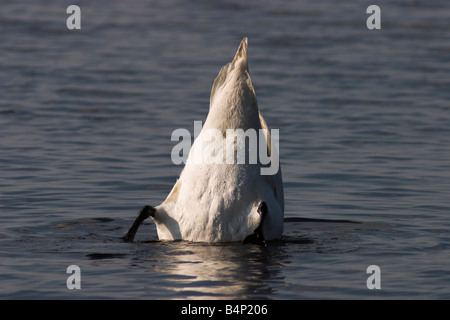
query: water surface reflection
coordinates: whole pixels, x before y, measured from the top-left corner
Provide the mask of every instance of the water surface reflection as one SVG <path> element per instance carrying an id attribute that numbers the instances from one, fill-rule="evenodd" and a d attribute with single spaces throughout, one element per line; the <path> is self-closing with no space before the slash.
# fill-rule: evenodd
<path id="1" fill-rule="evenodd" d="M 139 255 L 133 262 L 134 265 L 142 267 L 151 272 L 159 273 L 159 277 L 165 278 L 166 284 L 166 289 L 172 290 L 178 294 L 174 295 L 185 299 L 238 298 L 266 299 L 270 296 L 276 286 L 282 286 L 285 278 L 280 273 L 279 267 L 289 262 L 289 255 L 281 243 L 266 247 L 251 245 L 242 245 L 237 243 L 219 244 L 199 244 L 183 242 L 161 243 L 150 243 L 151 248 L 145 249 L 149 255 L 145 257 L 141 251 Z"/>

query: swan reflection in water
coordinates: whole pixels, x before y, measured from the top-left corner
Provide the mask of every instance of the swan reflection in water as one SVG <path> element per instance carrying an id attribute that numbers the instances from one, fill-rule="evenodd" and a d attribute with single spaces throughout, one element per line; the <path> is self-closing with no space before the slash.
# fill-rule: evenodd
<path id="1" fill-rule="evenodd" d="M 203 299 L 232 298 L 238 297 L 244 299 L 249 296 L 255 297 L 255 294 L 261 294 L 261 298 L 267 298 L 275 286 L 283 284 L 283 278 L 279 274 L 279 266 L 288 261 L 288 257 L 284 251 L 283 246 L 244 246 L 239 243 L 211 244 L 191 243 L 181 241 L 177 242 L 161 242 L 156 246 L 165 247 L 159 251 L 157 257 L 153 256 L 152 260 L 156 259 L 158 263 L 151 267 L 152 271 L 166 277 L 166 289 L 179 293 L 179 298 Z M 149 261 L 142 261 L 141 266 L 147 268 Z M 173 298 L 177 299 L 177 293 Z"/>

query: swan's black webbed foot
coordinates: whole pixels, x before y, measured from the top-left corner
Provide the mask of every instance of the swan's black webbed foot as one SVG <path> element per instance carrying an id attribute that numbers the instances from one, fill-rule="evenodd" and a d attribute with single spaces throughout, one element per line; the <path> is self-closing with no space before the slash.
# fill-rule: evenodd
<path id="1" fill-rule="evenodd" d="M 133 224 L 127 233 L 122 239 L 126 242 L 133 242 L 135 235 L 138 230 L 138 229 L 142 222 L 150 216 L 154 216 L 155 212 L 155 208 L 147 205 L 146 204 L 139 212 Z"/>
<path id="2" fill-rule="evenodd" d="M 244 239 L 242 243 L 245 244 L 254 244 L 266 246 L 267 245 L 264 238 L 263 234 L 263 230 L 264 220 L 268 212 L 268 208 L 265 202 L 261 202 L 258 208 L 258 212 L 261 216 L 260 224 L 259 225 L 254 231 L 254 233 L 248 236 Z"/>

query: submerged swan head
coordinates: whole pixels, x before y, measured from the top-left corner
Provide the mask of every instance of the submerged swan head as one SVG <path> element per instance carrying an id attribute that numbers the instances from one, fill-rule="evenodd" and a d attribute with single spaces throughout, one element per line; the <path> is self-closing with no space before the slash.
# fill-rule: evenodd
<path id="1" fill-rule="evenodd" d="M 270 157 L 278 156 L 275 149 L 271 144 L 272 140 L 266 123 L 258 108 L 255 92 L 248 69 L 248 39 L 243 38 L 232 61 L 221 68 L 213 84 L 211 91 L 209 112 L 201 132 L 194 142 L 183 170 L 165 201 L 156 207 L 146 206 L 140 211 L 136 220 L 124 239 L 128 241 L 133 241 L 135 233 L 143 220 L 151 216 L 156 223 L 159 240 L 184 240 L 206 242 L 241 241 L 245 243 L 254 243 L 265 244 L 266 240 L 280 238 L 283 228 L 284 200 L 281 170 L 277 170 L 273 175 L 261 175 L 261 170 L 265 165 L 260 160 L 248 163 L 234 161 L 214 162 L 202 162 L 188 161 L 200 151 L 211 150 L 222 155 L 230 146 L 249 155 L 256 148 L 261 148 L 268 152 Z M 243 141 L 235 140 L 211 139 L 207 132 L 212 129 L 224 136 L 232 129 L 249 134 L 253 132 L 264 132 L 263 136 L 258 136 L 256 140 L 247 144 Z"/>

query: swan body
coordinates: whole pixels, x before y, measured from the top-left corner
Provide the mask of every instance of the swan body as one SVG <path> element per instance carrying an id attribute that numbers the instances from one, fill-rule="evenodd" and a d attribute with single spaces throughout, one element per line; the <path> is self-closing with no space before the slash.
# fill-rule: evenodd
<path id="1" fill-rule="evenodd" d="M 236 141 L 227 141 L 223 139 L 214 139 L 207 135 L 212 129 L 225 136 L 230 129 L 254 130 L 265 134 L 257 136 L 259 144 L 261 138 L 271 158 L 278 156 L 275 146 L 271 145 L 270 133 L 264 119 L 259 111 L 254 90 L 248 70 L 247 55 L 247 38 L 243 38 L 233 60 L 221 69 L 212 87 L 209 112 L 201 132 L 195 140 L 189 152 L 188 158 L 179 178 L 164 202 L 153 208 L 147 206 L 151 212 L 147 212 L 146 216 L 151 216 L 156 224 L 159 240 L 184 240 L 198 242 L 222 242 L 241 241 L 260 237 L 266 240 L 280 238 L 282 234 L 284 215 L 284 200 L 281 168 L 274 175 L 262 175 L 261 170 L 264 166 L 259 160 L 255 163 L 238 163 L 238 161 L 226 161 L 226 153 L 216 152 L 224 150 L 232 143 L 237 148 L 244 148 L 245 156 L 250 156 L 250 145 L 236 146 Z M 208 152 L 225 161 L 208 161 L 204 154 Z"/>

